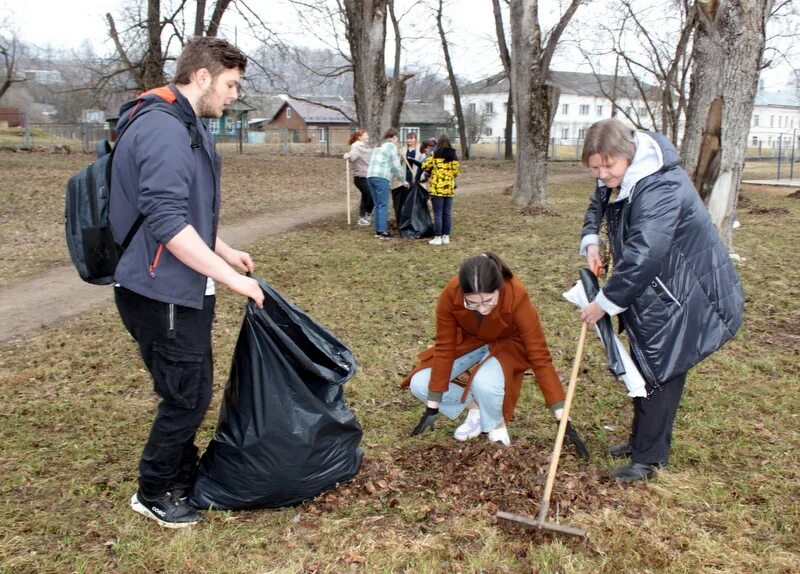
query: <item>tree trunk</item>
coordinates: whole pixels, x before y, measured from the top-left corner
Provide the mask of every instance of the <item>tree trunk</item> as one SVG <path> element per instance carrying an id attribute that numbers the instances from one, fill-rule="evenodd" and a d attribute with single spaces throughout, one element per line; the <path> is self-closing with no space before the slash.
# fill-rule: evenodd
<path id="1" fill-rule="evenodd" d="M 504 159 L 511 162 L 514 158 L 513 137 L 514 114 L 513 97 L 513 87 L 511 83 L 510 74 L 509 76 L 509 91 L 507 99 L 506 114 L 506 122 L 504 132 L 505 143 L 504 148 Z"/>
<path id="2" fill-rule="evenodd" d="M 394 0 L 389 0 L 388 6 L 390 18 L 395 36 L 395 51 L 393 72 L 393 76 L 387 83 L 387 92 L 384 113 L 383 126 L 399 127 L 400 119 L 407 88 L 407 81 L 415 75 L 411 73 L 400 74 L 401 61 L 402 39 L 400 31 L 399 22 L 395 15 L 394 8 Z"/>
<path id="3" fill-rule="evenodd" d="M 504 133 L 505 144 L 504 151 L 505 160 L 509 161 L 513 160 L 513 87 L 511 79 L 511 59 L 506 40 L 499 0 L 492 0 L 495 22 L 495 26 L 501 60 L 509 83 L 509 89 L 506 108 L 506 121 Z"/>
<path id="4" fill-rule="evenodd" d="M 367 129 L 373 142 L 380 143 L 383 132 L 382 123 L 387 84 L 384 59 L 387 12 L 387 0 L 345 0 L 346 22 L 346 36 L 350 47 L 354 77 L 354 97 L 357 115 L 360 125 Z"/>
<path id="5" fill-rule="evenodd" d="M 205 29 L 205 25 L 204 20 L 205 14 L 206 0 L 196 0 L 196 6 L 195 23 L 193 35 L 196 37 L 203 36 Z"/>
<path id="6" fill-rule="evenodd" d="M 163 71 L 164 63 L 164 58 L 161 47 L 161 35 L 162 27 L 160 13 L 160 0 L 148 0 L 147 27 L 147 43 L 146 50 L 141 62 L 141 76 L 140 88 L 144 91 L 166 84 L 166 82 Z"/>
<path id="7" fill-rule="evenodd" d="M 685 133 L 682 148 L 684 166 L 707 205 L 712 219 L 725 245 L 732 251 L 732 230 L 749 129 L 765 42 L 765 30 L 773 0 L 730 0 L 726 2 L 711 1 L 697 4 L 699 21 L 693 48 L 693 67 Z"/>
<path id="8" fill-rule="evenodd" d="M 445 33 L 442 22 L 443 0 L 439 0 L 436 16 L 438 29 L 442 45 L 445 62 L 454 102 L 455 111 L 458 128 L 461 151 L 461 159 L 465 160 L 469 160 L 469 140 L 467 134 L 467 127 L 461 102 L 459 89 L 452 65 Z"/>
<path id="9" fill-rule="evenodd" d="M 214 37 L 217 35 L 222 18 L 232 0 L 217 0 L 216 4 L 206 31 L 206 36 Z"/>
<path id="10" fill-rule="evenodd" d="M 542 46 L 542 35 L 538 20 L 538 2 L 534 0 L 511 0 L 512 72 L 512 83 L 514 90 L 514 107 L 517 129 L 517 157 L 516 182 L 512 197 L 517 206 L 546 203 L 547 157 L 550 127 L 554 108 L 558 100 L 558 93 L 546 85 L 550 63 L 561 35 L 580 4 L 583 0 L 572 0 L 557 24 L 550 33 L 546 45 Z"/>
<path id="11" fill-rule="evenodd" d="M 0 85 L 0 100 L 14 82 L 18 81 L 16 77 L 17 53 L 18 41 L 16 36 L 12 35 L 7 43 L 0 43 L 0 54 L 3 58 L 4 77 Z"/>

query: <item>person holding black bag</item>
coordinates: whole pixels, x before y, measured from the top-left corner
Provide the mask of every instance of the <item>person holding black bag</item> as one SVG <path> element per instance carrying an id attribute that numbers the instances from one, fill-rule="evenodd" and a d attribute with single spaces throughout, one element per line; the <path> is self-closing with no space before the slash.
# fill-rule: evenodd
<path id="1" fill-rule="evenodd" d="M 580 312 L 583 320 L 593 325 L 606 315 L 619 317 L 627 333 L 634 361 L 646 382 L 648 397 L 633 397 L 634 416 L 629 441 L 607 450 L 612 457 L 630 456 L 632 461 L 612 472 L 612 478 L 621 482 L 647 480 L 668 463 L 673 424 L 689 370 L 730 339 L 742 323 L 744 297 L 734 265 L 689 177 L 680 166 L 680 159 L 673 145 L 661 134 L 636 130 L 613 118 L 592 124 L 585 136 L 582 160 L 598 181 L 584 220 L 581 248 L 590 268 L 602 264 L 599 245 L 602 221 L 607 221 L 607 234 L 613 259 L 613 273 L 593 301 Z"/>

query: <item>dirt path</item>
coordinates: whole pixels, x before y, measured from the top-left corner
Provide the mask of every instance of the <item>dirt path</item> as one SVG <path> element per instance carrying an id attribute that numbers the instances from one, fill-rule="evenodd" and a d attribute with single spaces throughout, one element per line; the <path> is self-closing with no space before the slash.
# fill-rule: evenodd
<path id="1" fill-rule="evenodd" d="M 78 315 L 97 305 L 113 306 L 113 288 L 93 285 L 81 281 L 72 266 L 60 266 L 36 278 L 0 289 L 0 344 L 20 339 L 39 330 Z M 252 218 L 239 223 L 221 226 L 220 234 L 230 245 L 243 248 L 262 238 L 289 231 L 297 227 L 314 223 L 335 215 L 344 215 L 346 206 L 339 204 L 312 206 L 276 214 L 267 214 Z M 477 192 L 504 189 L 514 183 L 510 180 L 496 181 L 459 186 L 459 196 Z M 550 183 L 574 180 L 584 176 L 573 174 L 559 174 L 549 177 Z"/>

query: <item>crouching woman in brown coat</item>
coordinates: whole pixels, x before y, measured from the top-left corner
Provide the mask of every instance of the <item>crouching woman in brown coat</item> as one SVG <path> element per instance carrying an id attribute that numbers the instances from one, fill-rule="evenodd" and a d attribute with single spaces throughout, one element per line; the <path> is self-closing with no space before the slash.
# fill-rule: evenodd
<path id="1" fill-rule="evenodd" d="M 465 421 L 455 430 L 454 437 L 463 442 L 487 432 L 489 440 L 509 445 L 511 440 L 505 423 L 511 419 L 520 395 L 523 374 L 532 368 L 547 405 L 559 421 L 565 396 L 553 363 L 537 313 L 523 284 L 497 255 L 487 252 L 466 260 L 461 264 L 458 275 L 449 281 L 440 295 L 436 309 L 436 336 L 434 346 L 419 354 L 420 362 L 402 384 L 426 405 L 426 411 L 412 435 L 432 429 L 439 411 L 454 421 L 466 406 L 469 411 Z M 571 425 L 568 432 L 582 454 L 586 450 Z M 471 373 L 464 387 L 453 380 L 472 368 Z"/>

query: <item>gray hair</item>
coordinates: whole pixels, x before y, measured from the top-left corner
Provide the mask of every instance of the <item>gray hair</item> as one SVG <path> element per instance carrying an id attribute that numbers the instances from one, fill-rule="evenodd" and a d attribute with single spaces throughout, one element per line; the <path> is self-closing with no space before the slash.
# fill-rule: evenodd
<path id="1" fill-rule="evenodd" d="M 593 155 L 598 154 L 605 159 L 611 157 L 621 157 L 627 159 L 631 163 L 636 151 L 635 130 L 617 119 L 611 118 L 599 121 L 591 125 L 586 131 L 581 159 L 584 166 L 588 168 L 588 159 Z"/>

